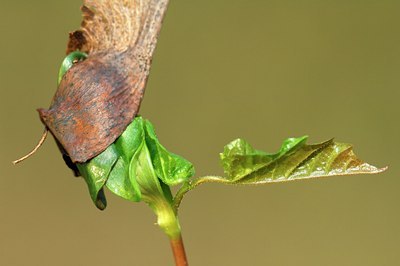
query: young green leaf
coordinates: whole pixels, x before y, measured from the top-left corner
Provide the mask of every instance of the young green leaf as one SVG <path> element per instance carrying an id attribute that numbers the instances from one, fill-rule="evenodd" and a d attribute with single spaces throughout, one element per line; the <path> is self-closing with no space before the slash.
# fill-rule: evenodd
<path id="1" fill-rule="evenodd" d="M 147 120 L 145 122 L 146 142 L 156 174 L 165 184 L 170 185 L 176 185 L 186 181 L 194 175 L 194 167 L 190 162 L 183 158 L 166 150 L 160 143 L 154 131 L 153 125 Z"/>
<path id="2" fill-rule="evenodd" d="M 366 163 L 357 158 L 354 153 L 350 144 L 337 143 L 331 140 L 319 144 L 311 145 L 305 144 L 307 137 L 288 139 L 277 154 L 269 154 L 255 153 L 252 147 L 244 141 L 235 141 L 227 145 L 221 157 L 227 179 L 234 183 L 245 184 L 257 184 L 286 181 L 300 179 L 342 175 L 377 173 L 386 169 L 384 168 L 380 169 Z M 247 146 L 245 150 L 239 148 L 243 146 Z M 233 152 L 238 149 L 241 152 Z"/>
<path id="3" fill-rule="evenodd" d="M 176 212 L 185 194 L 199 185 L 205 183 L 213 182 L 229 184 L 261 184 L 330 176 L 379 173 L 387 169 L 385 168 L 378 168 L 362 161 L 356 157 L 350 144 L 338 143 L 331 140 L 318 144 L 310 145 L 306 144 L 307 136 L 302 137 L 286 139 L 278 152 L 273 154 L 266 153 L 255 149 L 243 139 L 237 139 L 225 146 L 223 153 L 220 154 L 221 161 L 226 177 L 214 176 L 207 176 L 198 178 L 184 184 L 177 193 L 174 198 L 174 207 Z"/>
<path id="4" fill-rule="evenodd" d="M 154 170 L 149 151 L 146 144 L 144 140 L 133 156 L 130 163 L 129 172 L 129 179 L 133 182 L 138 182 L 141 192 L 143 201 L 149 203 L 156 202 L 158 197 L 163 195 L 163 191 L 160 185 L 160 182 Z"/>
<path id="5" fill-rule="evenodd" d="M 113 143 L 104 151 L 99 155 L 92 159 L 86 163 L 77 163 L 76 165 L 82 175 L 87 183 L 90 195 L 93 201 L 98 208 L 102 210 L 106 208 L 106 201 L 102 189 L 107 180 L 111 170 L 118 158 L 118 153 Z"/>
<path id="6" fill-rule="evenodd" d="M 144 119 L 140 116 L 135 118 L 131 124 L 127 128 L 120 137 L 116 140 L 114 144 L 118 152 L 119 157 L 109 176 L 106 184 L 107 188 L 115 194 L 125 199 L 136 202 L 141 201 L 141 192 L 136 179 L 129 179 L 129 168 L 131 160 L 134 154 L 142 144 L 144 141 Z"/>
<path id="7" fill-rule="evenodd" d="M 175 185 L 187 181 L 194 173 L 193 165 L 183 158 L 168 151 L 162 146 L 158 140 L 151 123 L 139 116 L 137 116 L 118 139 L 107 149 L 87 163 L 77 164 L 79 170 L 88 185 L 90 194 L 97 207 L 101 209 L 105 209 L 105 199 L 102 189 L 104 185 L 115 194 L 125 199 L 136 202 L 143 200 L 147 201 L 151 191 L 157 195 L 162 195 L 169 202 L 173 201 L 168 185 Z"/>
<path id="8" fill-rule="evenodd" d="M 120 155 L 129 162 L 136 151 L 140 146 L 144 140 L 145 135 L 144 126 L 145 120 L 141 116 L 137 116 L 132 122 L 115 142 L 115 145 Z"/>
<path id="9" fill-rule="evenodd" d="M 134 179 L 138 182 L 142 195 L 142 200 L 150 206 L 157 215 L 157 224 L 169 237 L 175 238 L 180 236 L 180 230 L 179 223 L 171 205 L 172 201 L 171 191 L 168 186 L 163 183 L 158 177 L 152 163 L 151 154 L 145 142 L 143 142 L 133 156 L 131 162 L 129 172 L 129 176 L 131 180 Z"/>
<path id="10" fill-rule="evenodd" d="M 140 189 L 136 181 L 134 184 L 129 178 L 129 163 L 127 163 L 123 157 L 119 157 L 112 170 L 107 180 L 106 185 L 109 190 L 115 194 L 125 199 L 130 201 L 137 202 L 141 201 L 141 194 Z"/>
<path id="11" fill-rule="evenodd" d="M 265 152 L 254 149 L 249 143 L 242 139 L 235 140 L 228 144 L 224 148 L 224 152 L 220 154 L 221 162 L 223 166 L 227 179 L 233 182 L 241 179 L 245 176 L 250 174 L 256 170 L 265 166 L 278 159 L 305 142 L 308 136 L 297 138 L 290 138 L 285 141 L 278 152 L 274 154 L 269 154 Z"/>

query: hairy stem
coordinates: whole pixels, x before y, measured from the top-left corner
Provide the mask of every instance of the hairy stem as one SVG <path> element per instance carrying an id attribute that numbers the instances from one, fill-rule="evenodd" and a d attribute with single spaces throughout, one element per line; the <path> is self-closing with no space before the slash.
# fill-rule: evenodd
<path id="1" fill-rule="evenodd" d="M 190 180 L 182 185 L 180 189 L 179 189 L 174 197 L 173 202 L 173 208 L 175 213 L 177 213 L 180 204 L 185 194 L 199 185 L 204 183 L 211 182 L 225 183 L 226 182 L 224 178 L 219 176 L 203 176 L 205 177 L 200 177 L 193 180 Z"/>

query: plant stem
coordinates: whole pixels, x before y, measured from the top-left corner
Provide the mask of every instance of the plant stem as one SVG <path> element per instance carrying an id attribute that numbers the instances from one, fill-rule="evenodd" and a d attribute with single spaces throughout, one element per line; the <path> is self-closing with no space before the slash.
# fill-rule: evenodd
<path id="1" fill-rule="evenodd" d="M 198 186 L 198 185 L 209 182 L 224 183 L 229 183 L 229 181 L 223 177 L 219 176 L 205 176 L 190 180 L 182 185 L 181 187 L 177 192 L 174 197 L 172 205 L 175 213 L 176 215 L 178 211 L 178 209 L 182 200 L 186 193 Z"/>
<path id="2" fill-rule="evenodd" d="M 154 200 L 150 206 L 157 215 L 157 224 L 164 232 L 168 236 L 172 250 L 175 261 L 176 266 L 187 266 L 188 264 L 187 258 L 185 252 L 183 241 L 182 239 L 180 226 L 178 216 L 174 211 L 172 205 L 172 200 L 173 199 L 169 200 L 164 197 L 160 197 L 158 200 Z"/>
<path id="3" fill-rule="evenodd" d="M 174 257 L 176 266 L 186 266 L 188 265 L 188 261 L 187 260 L 184 246 L 183 241 L 181 236 L 180 234 L 178 238 L 170 238 L 170 242 Z"/>

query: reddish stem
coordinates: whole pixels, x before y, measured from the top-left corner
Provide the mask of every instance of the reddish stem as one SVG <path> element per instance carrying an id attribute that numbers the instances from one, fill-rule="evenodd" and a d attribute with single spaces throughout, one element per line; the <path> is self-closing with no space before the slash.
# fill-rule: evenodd
<path id="1" fill-rule="evenodd" d="M 185 251 L 183 241 L 181 236 L 177 237 L 179 238 L 174 239 L 170 239 L 170 242 L 174 257 L 176 266 L 188 266 L 188 262 L 187 260 Z"/>

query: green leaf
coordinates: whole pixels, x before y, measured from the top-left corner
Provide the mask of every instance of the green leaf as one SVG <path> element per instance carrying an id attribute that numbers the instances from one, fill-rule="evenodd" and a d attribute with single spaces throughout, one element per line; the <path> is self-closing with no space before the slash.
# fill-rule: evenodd
<path id="1" fill-rule="evenodd" d="M 115 142 L 114 144 L 120 157 L 119 158 L 111 172 L 106 184 L 107 188 L 115 194 L 125 199 L 136 202 L 141 201 L 141 194 L 139 186 L 135 179 L 129 179 L 129 168 L 131 160 L 134 154 L 142 144 L 144 141 L 144 119 L 141 117 L 136 117 L 119 138 Z"/>
<path id="2" fill-rule="evenodd" d="M 175 185 L 187 181 L 194 173 L 193 165 L 183 158 L 167 151 L 160 143 L 157 138 L 151 123 L 138 115 L 132 122 L 123 133 L 110 147 L 87 163 L 81 164 L 77 164 L 78 168 L 88 185 L 90 194 L 93 200 L 99 208 L 105 209 L 105 198 L 102 189 L 104 185 L 115 194 L 125 199 L 136 202 L 143 200 L 147 201 L 151 198 L 150 191 L 153 191 L 157 197 L 161 196 L 165 198 L 167 202 L 172 202 L 172 196 L 168 185 Z"/>
<path id="3" fill-rule="evenodd" d="M 224 152 L 220 154 L 221 161 L 226 175 L 229 180 L 234 181 L 238 180 L 249 174 L 257 169 L 264 167 L 273 161 L 278 159 L 305 142 L 308 136 L 297 138 L 290 138 L 285 141 L 278 152 L 274 154 L 269 154 L 265 152 L 257 150 L 252 147 L 244 139 L 238 139 L 233 141 L 224 147 Z"/>
<path id="4" fill-rule="evenodd" d="M 144 126 L 144 121 L 145 121 L 142 117 L 138 116 L 132 122 L 115 142 L 116 147 L 120 155 L 129 162 L 134 154 L 140 146 L 144 140 L 145 135 Z"/>
<path id="5" fill-rule="evenodd" d="M 163 191 L 160 185 L 160 182 L 154 170 L 152 163 L 150 154 L 145 142 L 143 141 L 133 156 L 130 163 L 129 172 L 129 178 L 132 183 L 137 182 L 140 188 L 141 193 L 143 201 L 144 201 L 150 204 L 157 202 L 159 197 L 163 197 Z"/>
<path id="6" fill-rule="evenodd" d="M 376 173 L 383 171 L 385 168 L 380 169 L 370 165 L 357 158 L 354 153 L 350 144 L 337 143 L 331 140 L 319 144 L 311 145 L 305 145 L 307 137 L 287 139 L 284 143 L 280 151 L 274 154 L 269 154 L 254 150 L 248 143 L 243 140 L 232 142 L 225 147 L 224 151 L 221 155 L 221 159 L 226 176 L 226 180 L 233 183 L 246 184 L 260 184 L 274 182 L 278 182 L 301 179 L 341 175 Z"/>
<path id="7" fill-rule="evenodd" d="M 176 194 L 173 200 L 173 205 L 176 213 L 185 194 L 199 185 L 205 183 L 214 182 L 228 184 L 261 184 L 330 176 L 379 173 L 384 171 L 388 168 L 378 168 L 362 161 L 356 157 L 350 144 L 338 143 L 331 140 L 318 144 L 310 145 L 306 144 L 307 136 L 297 138 L 286 139 L 277 153 L 271 154 L 254 149 L 249 143 L 242 139 L 235 140 L 225 146 L 223 153 L 220 154 L 221 161 L 226 176 L 206 176 L 197 178 L 183 184 Z"/>
<path id="8" fill-rule="evenodd" d="M 165 184 L 170 185 L 176 185 L 186 181 L 194 175 L 194 167 L 190 162 L 183 158 L 166 150 L 160 143 L 154 131 L 153 125 L 147 120 L 145 122 L 146 142 L 156 174 Z"/>
<path id="9" fill-rule="evenodd" d="M 101 210 L 105 209 L 106 205 L 106 201 L 102 189 L 107 180 L 111 170 L 118 158 L 118 153 L 116 149 L 115 145 L 110 145 L 106 150 L 99 155 L 92 159 L 86 163 L 78 163 L 76 164 L 81 174 L 84 178 L 88 186 L 89 192 L 92 199 L 96 206 Z"/>
<path id="10" fill-rule="evenodd" d="M 124 158 L 120 157 L 117 161 L 112 170 L 107 180 L 106 185 L 109 190 L 115 194 L 125 199 L 135 202 L 139 202 L 141 199 L 141 194 L 140 189 L 136 181 L 134 184 L 130 179 L 128 174 L 129 172 L 129 163 L 126 162 Z"/>
<path id="11" fill-rule="evenodd" d="M 167 185 L 160 181 L 156 173 L 152 163 L 151 154 L 145 142 L 143 142 L 132 158 L 129 171 L 129 176 L 131 180 L 136 179 L 140 187 L 142 195 L 142 200 L 148 204 L 157 215 L 157 224 L 169 237 L 175 238 L 180 236 L 180 229 L 177 217 L 172 206 L 172 197 L 170 189 Z"/>

